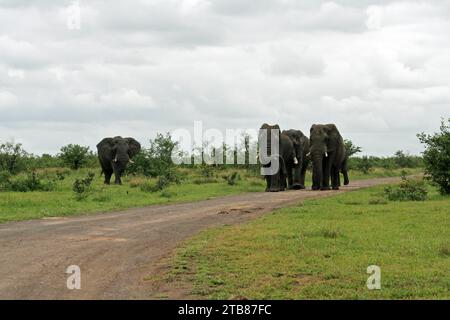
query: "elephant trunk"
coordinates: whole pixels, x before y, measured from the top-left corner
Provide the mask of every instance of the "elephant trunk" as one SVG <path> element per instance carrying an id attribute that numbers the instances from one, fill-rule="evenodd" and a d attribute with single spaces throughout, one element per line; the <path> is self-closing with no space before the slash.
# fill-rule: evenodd
<path id="1" fill-rule="evenodd" d="M 321 154 L 316 154 L 312 156 L 313 176 L 312 175 L 313 182 L 313 189 L 316 190 L 320 189 L 321 187 L 322 180 L 323 176 L 323 155 Z"/>

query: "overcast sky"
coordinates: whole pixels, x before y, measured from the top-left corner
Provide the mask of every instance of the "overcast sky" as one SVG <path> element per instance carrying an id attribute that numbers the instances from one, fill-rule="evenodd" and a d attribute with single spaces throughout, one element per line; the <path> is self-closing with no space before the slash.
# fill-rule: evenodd
<path id="1" fill-rule="evenodd" d="M 264 122 L 280 124 L 282 129 L 297 128 L 308 134 L 312 123 L 335 123 L 343 136 L 363 147 L 365 155 L 390 155 L 400 148 L 417 154 L 423 150 L 415 135 L 420 131 L 433 132 L 438 129 L 441 117 L 448 118 L 450 113 L 450 1 L 384 1 L 350 0 L 323 1 L 313 0 L 166 0 L 119 1 L 80 0 L 81 22 L 78 30 L 72 0 L 0 0 L 0 141 L 13 140 L 22 143 L 27 151 L 35 153 L 56 153 L 62 145 L 74 142 L 94 147 L 105 136 L 134 136 L 146 146 L 155 133 L 182 128 L 191 129 L 195 120 L 203 120 L 205 128 L 258 128 Z"/>

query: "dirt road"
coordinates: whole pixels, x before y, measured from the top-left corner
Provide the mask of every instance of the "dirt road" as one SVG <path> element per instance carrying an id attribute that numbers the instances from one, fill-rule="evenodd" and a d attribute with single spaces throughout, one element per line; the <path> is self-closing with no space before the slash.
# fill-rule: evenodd
<path id="1" fill-rule="evenodd" d="M 278 208 L 298 203 L 305 199 L 324 197 L 364 187 L 397 181 L 396 177 L 352 182 L 351 186 L 344 187 L 339 191 L 290 191 L 279 193 L 254 193 L 232 196 L 192 203 L 148 207 L 104 214 L 65 218 L 54 218 L 4 224 L 0 225 L 0 299 L 146 299 L 155 295 L 143 278 L 156 270 L 157 262 L 172 251 L 179 242 L 208 227 L 226 224 L 240 223 Z M 66 267 L 77 264 L 81 270 L 81 290 L 68 290 L 66 284 L 67 280 Z"/>

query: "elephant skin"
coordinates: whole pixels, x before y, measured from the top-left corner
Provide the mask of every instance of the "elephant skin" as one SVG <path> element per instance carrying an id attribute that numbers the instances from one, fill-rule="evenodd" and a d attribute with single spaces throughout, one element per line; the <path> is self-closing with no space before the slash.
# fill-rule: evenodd
<path id="1" fill-rule="evenodd" d="M 332 190 L 338 190 L 340 185 L 340 178 L 339 173 L 342 172 L 344 176 L 344 183 L 346 186 L 349 182 L 347 168 L 347 160 L 343 138 L 334 124 L 313 124 L 310 130 L 310 152 L 313 170 L 313 190 L 330 190 L 330 177 Z"/>
<path id="2" fill-rule="evenodd" d="M 119 136 L 112 138 L 105 138 L 97 144 L 98 155 L 102 170 L 105 175 L 104 184 L 110 184 L 111 177 L 114 172 L 115 178 L 115 184 L 122 184 L 121 177 L 126 167 L 131 160 L 141 149 L 140 143 L 133 138 L 123 138 Z"/>
<path id="3" fill-rule="evenodd" d="M 304 135 L 300 130 L 291 129 L 281 132 L 288 136 L 291 140 L 293 142 L 295 154 L 298 163 L 294 163 L 291 167 L 287 166 L 287 173 L 288 185 L 289 189 L 305 189 L 305 177 L 306 171 L 308 167 L 309 161 L 308 155 L 310 151 L 310 145 L 309 138 Z"/>
<path id="4" fill-rule="evenodd" d="M 275 174 L 271 175 L 265 175 L 267 185 L 266 190 L 268 192 L 273 192 L 284 191 L 287 186 L 286 185 L 287 172 L 289 171 L 297 160 L 295 158 L 295 154 L 293 142 L 291 140 L 286 134 L 282 134 L 279 125 L 274 125 L 272 126 L 265 123 L 261 126 L 260 130 L 266 130 L 267 135 L 267 139 L 265 147 L 267 148 L 266 151 L 267 156 L 278 156 L 279 161 L 279 170 Z M 271 148 L 271 130 L 276 130 L 278 138 L 279 154 L 277 155 L 272 155 Z M 263 167 L 270 167 L 272 163 L 268 163 L 263 165 Z M 260 147 L 261 145 L 261 136 L 259 139 Z"/>

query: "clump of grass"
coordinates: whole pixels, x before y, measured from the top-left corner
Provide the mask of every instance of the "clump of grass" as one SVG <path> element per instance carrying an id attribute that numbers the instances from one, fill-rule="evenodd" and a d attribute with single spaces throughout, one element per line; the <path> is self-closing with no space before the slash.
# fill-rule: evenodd
<path id="1" fill-rule="evenodd" d="M 194 184 L 198 184 L 198 185 L 202 184 L 217 183 L 218 181 L 217 179 L 213 178 L 198 178 L 200 179 L 195 179 L 192 181 Z"/>
<path id="2" fill-rule="evenodd" d="M 322 236 L 326 238 L 329 238 L 334 239 L 340 236 L 341 234 L 341 232 L 339 230 L 331 228 L 327 228 L 325 227 L 320 230 L 321 237 Z"/>
<path id="3" fill-rule="evenodd" d="M 439 253 L 441 256 L 448 257 L 450 256 L 450 244 L 443 244 L 439 249 Z"/>
<path id="4" fill-rule="evenodd" d="M 168 199 L 173 197 L 177 195 L 176 193 L 165 190 L 161 192 L 160 196 L 164 198 L 168 198 Z"/>
<path id="5" fill-rule="evenodd" d="M 146 179 L 142 177 L 134 177 L 132 178 L 131 178 L 129 183 L 131 188 L 135 188 L 139 187 L 144 184 L 148 182 L 148 179 Z"/>
<path id="6" fill-rule="evenodd" d="M 372 198 L 374 199 L 370 199 L 368 202 L 369 205 L 383 205 L 388 203 L 389 202 L 382 198 Z"/>

